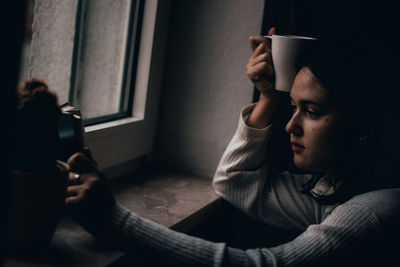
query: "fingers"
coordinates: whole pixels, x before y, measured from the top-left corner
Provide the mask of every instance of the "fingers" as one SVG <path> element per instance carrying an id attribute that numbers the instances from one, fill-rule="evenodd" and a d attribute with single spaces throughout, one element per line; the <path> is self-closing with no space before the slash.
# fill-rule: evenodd
<path id="1" fill-rule="evenodd" d="M 67 206 L 83 204 L 81 203 L 85 202 L 85 201 L 87 193 L 87 187 L 82 185 L 77 185 L 79 186 L 69 186 L 67 189 L 67 195 L 65 199 L 65 203 Z"/>
<path id="2" fill-rule="evenodd" d="M 102 179 L 96 174 L 93 173 L 89 174 L 85 174 L 84 178 L 85 180 L 82 184 L 76 185 L 69 185 L 67 188 L 65 202 L 70 211 L 76 215 L 81 214 L 78 216 L 85 216 L 92 213 L 97 210 L 97 213 L 101 214 L 106 212 L 107 207 L 112 206 L 115 202 L 115 200 L 107 182 Z"/>
<path id="3" fill-rule="evenodd" d="M 82 201 L 82 197 L 78 196 L 70 196 L 72 197 L 67 197 L 65 200 L 65 204 L 68 206 L 77 205 Z"/>
<path id="4" fill-rule="evenodd" d="M 276 34 L 276 27 L 271 27 L 268 33 L 268 36 L 271 36 Z"/>
<path id="5" fill-rule="evenodd" d="M 81 174 L 73 172 L 69 172 L 68 177 L 68 185 L 79 185 L 85 182 L 87 177 L 87 175 L 83 173 Z"/>
<path id="6" fill-rule="evenodd" d="M 250 41 L 250 45 L 253 52 L 258 48 L 260 44 L 266 44 L 269 48 L 269 43 L 270 43 L 268 39 L 263 36 L 259 35 L 255 35 L 257 36 L 251 36 L 249 37 Z"/>
<path id="7" fill-rule="evenodd" d="M 272 83 L 271 81 L 273 77 L 274 73 L 272 66 L 266 63 L 266 62 L 262 62 L 258 64 L 251 67 L 247 70 L 248 77 L 256 86 L 257 88 L 259 82 L 265 82 Z"/>
<path id="8" fill-rule="evenodd" d="M 267 63 L 272 64 L 272 60 L 271 55 L 269 52 L 267 52 L 259 55 L 254 58 L 250 58 L 249 63 L 252 63 L 250 64 L 255 65 L 261 62 L 269 62 Z"/>
<path id="9" fill-rule="evenodd" d="M 263 36 L 258 35 L 256 36 L 250 36 L 250 45 L 253 52 L 249 59 L 246 69 L 248 77 L 253 83 L 258 90 L 262 93 L 266 93 L 271 91 L 274 87 L 274 71 L 272 63 L 271 48 L 271 44 L 270 39 Z M 267 34 L 270 35 L 276 34 L 276 28 L 272 27 Z"/>
<path id="10" fill-rule="evenodd" d="M 56 160 L 56 167 L 62 171 L 69 172 L 70 170 L 70 166 L 65 162 L 58 160 Z"/>
<path id="11" fill-rule="evenodd" d="M 270 47 L 270 40 L 264 37 L 265 36 L 258 35 L 254 35 L 256 36 L 250 36 L 250 44 L 252 51 L 256 51 L 255 50 L 259 45 L 260 43 L 264 43 L 268 44 L 268 47 Z M 276 27 L 271 27 L 267 35 L 270 36 L 271 36 L 277 33 L 276 31 Z"/>
<path id="12" fill-rule="evenodd" d="M 83 199 L 83 191 L 81 188 L 81 186 L 68 186 L 67 191 L 67 195 L 65 199 L 65 203 L 67 206 L 75 204 L 75 205 L 80 203 Z"/>
<path id="13" fill-rule="evenodd" d="M 266 47 L 265 47 L 264 43 L 261 43 L 256 49 L 250 58 L 246 67 L 247 72 L 249 79 L 253 81 L 253 82 L 257 82 L 260 78 L 261 77 L 268 77 L 268 78 L 272 77 L 274 73 L 272 65 L 272 61 L 271 54 L 270 50 Z"/>
<path id="14" fill-rule="evenodd" d="M 73 186 L 68 186 L 67 189 L 65 203 L 68 205 L 72 203 L 77 204 L 85 200 L 85 198 L 90 187 L 85 185 L 71 185 Z"/>
<path id="15" fill-rule="evenodd" d="M 97 171 L 97 167 L 93 161 L 92 161 L 81 153 L 79 152 L 80 153 L 76 153 L 69 158 L 67 164 L 70 166 L 71 170 L 77 173 L 80 173 L 93 172 Z"/>
<path id="16" fill-rule="evenodd" d="M 80 175 L 78 173 L 70 172 L 68 175 L 68 185 L 78 185 L 80 182 Z"/>
<path id="17" fill-rule="evenodd" d="M 81 190 L 81 186 L 77 185 L 71 185 L 73 186 L 69 186 L 67 187 L 67 191 L 66 193 L 67 197 L 74 196 L 78 196 L 80 193 L 82 189 Z"/>
<path id="18" fill-rule="evenodd" d="M 268 77 L 268 78 L 272 77 L 274 73 L 273 69 L 271 65 L 265 62 L 261 62 L 253 66 L 248 69 L 248 75 L 249 79 L 255 82 L 259 81 L 262 78 Z"/>
<path id="19" fill-rule="evenodd" d="M 83 151 L 83 154 L 88 158 L 97 166 L 97 163 L 94 159 L 91 153 L 91 152 L 88 147 L 85 147 Z"/>
<path id="20" fill-rule="evenodd" d="M 256 58 L 261 55 L 265 53 L 269 55 L 268 56 L 271 54 L 271 50 L 269 46 L 268 46 L 264 43 L 260 43 L 254 51 L 249 60 L 251 60 Z"/>

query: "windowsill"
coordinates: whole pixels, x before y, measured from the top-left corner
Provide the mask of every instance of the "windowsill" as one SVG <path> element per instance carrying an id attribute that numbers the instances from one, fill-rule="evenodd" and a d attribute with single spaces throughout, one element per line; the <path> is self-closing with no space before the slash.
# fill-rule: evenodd
<path id="1" fill-rule="evenodd" d="M 118 202 L 123 206 L 137 213 L 143 217 L 175 230 L 183 232 L 188 232 L 211 216 L 214 209 L 218 204 L 219 197 L 213 191 L 210 178 L 206 178 L 176 173 L 154 172 L 140 172 L 115 179 L 110 181 L 111 187 Z M 6 261 L 4 266 L 105 266 L 123 257 L 126 253 L 122 251 L 103 247 L 88 233 L 67 215 L 61 221 L 55 233 L 50 251 L 43 252 L 45 256 L 39 256 L 39 259 L 10 259 Z"/>
<path id="2" fill-rule="evenodd" d="M 201 216 L 205 216 L 201 210 L 218 198 L 211 185 L 211 179 L 207 178 L 184 174 L 176 173 L 157 172 L 157 173 L 144 172 L 138 174 L 125 176 L 118 181 L 113 183 L 112 187 L 117 199 L 120 204 L 146 218 L 165 226 L 179 231 L 186 232 L 191 229 L 191 223 L 196 224 L 203 219 Z"/>
<path id="3" fill-rule="evenodd" d="M 133 124 L 137 123 L 143 120 L 143 118 L 131 117 L 127 117 L 129 118 L 124 118 L 108 122 L 101 123 L 85 127 L 85 131 L 86 135 L 90 135 L 93 140 L 97 140 L 103 138 L 106 136 L 111 135 L 108 132 L 112 132 L 111 134 L 114 134 L 114 132 L 121 132 L 125 130 Z M 105 133 L 99 134 L 98 132 L 104 130 L 109 130 Z"/>

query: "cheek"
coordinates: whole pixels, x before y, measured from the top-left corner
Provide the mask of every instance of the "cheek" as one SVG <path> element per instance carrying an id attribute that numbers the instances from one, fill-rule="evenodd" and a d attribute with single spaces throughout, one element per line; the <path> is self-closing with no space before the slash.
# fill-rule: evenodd
<path id="1" fill-rule="evenodd" d="M 340 149 L 344 145 L 340 144 L 340 139 L 337 130 L 334 126 L 329 124 L 329 120 L 322 120 L 318 121 L 310 121 L 308 125 L 304 127 L 304 144 L 306 148 L 305 153 L 298 155 L 294 154 L 294 162 L 297 167 L 311 171 L 326 171 L 333 162 L 337 162 L 338 158 L 337 157 L 341 154 Z"/>
<path id="2" fill-rule="evenodd" d="M 307 139 L 308 145 L 321 144 L 326 143 L 332 134 L 332 131 L 327 127 L 326 123 L 322 122 L 316 122 L 312 121 L 308 123 L 308 124 L 304 129 L 304 137 Z"/>
<path id="3" fill-rule="evenodd" d="M 347 147 L 345 140 L 346 134 L 345 128 L 340 123 L 332 121 L 326 118 L 313 125 L 311 124 L 308 132 L 309 136 L 309 141 L 314 153 L 322 155 L 336 157 L 338 153 L 343 152 L 344 148 Z"/>

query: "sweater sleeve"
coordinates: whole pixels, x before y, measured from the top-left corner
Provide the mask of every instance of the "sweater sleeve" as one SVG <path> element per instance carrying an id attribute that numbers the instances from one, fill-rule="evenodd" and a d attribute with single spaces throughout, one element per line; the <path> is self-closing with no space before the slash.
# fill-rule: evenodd
<path id="1" fill-rule="evenodd" d="M 268 164 L 265 164 L 265 155 L 266 149 L 271 133 L 271 124 L 264 129 L 259 129 L 248 127 L 244 122 L 254 107 L 254 104 L 243 109 L 236 132 L 231 140 L 220 161 L 213 179 L 213 185 L 216 193 L 222 196 L 232 204 L 245 212 L 249 212 L 251 209 L 265 183 L 269 170 Z"/>
<path id="2" fill-rule="evenodd" d="M 300 184 L 311 178 L 311 175 L 297 175 L 286 172 L 277 172 L 271 169 L 267 160 L 267 147 L 271 133 L 271 124 L 263 129 L 258 129 L 252 128 L 246 125 L 245 120 L 251 112 L 255 105 L 251 105 L 244 108 L 240 117 L 238 127 L 236 132 L 226 149 L 220 161 L 213 179 L 213 185 L 216 192 L 231 204 L 244 212 L 254 219 L 266 223 L 270 225 L 297 231 L 304 231 L 309 224 L 318 223 L 332 211 L 333 207 L 323 207 L 317 203 L 310 195 L 299 192 Z"/>
<path id="3" fill-rule="evenodd" d="M 203 239 L 176 232 L 150 221 L 140 217 L 134 213 L 127 210 L 117 204 L 112 213 L 111 237 L 119 245 L 128 250 L 133 250 L 137 247 L 144 247 L 165 256 L 182 266 L 302 266 L 329 262 L 333 260 L 343 263 L 348 261 L 340 252 L 358 245 L 362 249 L 380 245 L 363 241 L 374 235 L 379 235 L 386 240 L 389 234 L 382 231 L 382 226 L 389 224 L 395 225 L 399 222 L 398 217 L 400 190 L 386 190 L 388 191 L 370 193 L 358 196 L 342 205 L 338 206 L 321 224 L 309 226 L 302 234 L 292 241 L 272 248 L 260 248 L 244 250 L 229 247 L 224 243 L 216 243 L 207 241 Z M 357 255 L 361 257 L 368 257 L 368 255 Z M 394 201 L 397 205 L 391 205 Z"/>
<path id="4" fill-rule="evenodd" d="M 396 243 L 400 232 L 398 228 L 400 220 L 400 188 L 374 191 L 366 193 L 354 197 L 345 203 L 335 208 L 329 216 L 320 224 L 310 225 L 305 232 L 292 241 L 276 247 L 270 248 L 280 266 L 285 266 L 308 265 L 315 264 L 319 266 L 338 266 L 334 263 L 347 263 L 347 266 L 397 266 L 397 262 L 396 255 L 390 252 L 393 239 Z M 350 261 L 356 265 L 350 265 Z"/>
<path id="5" fill-rule="evenodd" d="M 165 263 L 166 266 L 181 266 L 276 266 L 274 256 L 268 249 L 262 249 L 261 253 L 251 250 L 247 251 L 239 249 L 227 247 L 225 243 L 217 243 L 208 241 L 200 238 L 177 232 L 149 220 L 145 219 L 117 204 L 116 204 L 112 212 L 111 219 L 111 231 L 107 235 L 113 243 L 127 251 L 135 251 L 136 248 L 144 248 L 157 254 L 170 261 Z"/>

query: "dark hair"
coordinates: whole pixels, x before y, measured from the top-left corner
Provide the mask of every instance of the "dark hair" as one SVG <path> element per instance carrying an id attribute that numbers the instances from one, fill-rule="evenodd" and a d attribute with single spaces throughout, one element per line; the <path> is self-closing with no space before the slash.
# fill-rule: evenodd
<path id="1" fill-rule="evenodd" d="M 38 125 L 52 124 L 56 124 L 61 112 L 57 101 L 57 97 L 55 93 L 49 90 L 47 83 L 43 80 L 36 78 L 32 78 L 24 81 L 19 85 L 17 92 L 18 100 L 18 119 L 23 123 L 29 122 L 30 123 L 34 122 Z"/>
<path id="2" fill-rule="evenodd" d="M 368 164 L 364 164 L 362 168 L 373 167 L 372 172 L 369 168 L 367 177 L 362 177 L 366 190 L 377 188 L 391 187 L 399 185 L 397 166 L 399 166 L 400 160 L 397 154 L 400 148 L 396 136 L 400 129 L 396 122 L 397 121 L 396 93 L 398 89 L 397 81 L 400 77 L 399 68 L 392 58 L 387 55 L 379 44 L 373 43 L 366 39 L 354 38 L 355 39 L 325 40 L 319 43 L 312 60 L 307 66 L 316 77 L 327 89 L 331 91 L 336 105 L 342 110 L 352 126 L 359 129 L 368 117 L 374 116 L 378 122 L 378 129 L 373 139 L 373 144 L 370 150 L 366 151 L 366 155 L 369 159 Z"/>
<path id="3" fill-rule="evenodd" d="M 15 138 L 13 153 L 12 168 L 17 170 L 30 171 L 53 171 L 57 170 L 56 163 L 59 142 L 58 129 L 58 122 L 61 112 L 57 102 L 57 98 L 56 94 L 50 91 L 46 83 L 41 79 L 33 78 L 22 82 L 17 91 L 17 97 L 18 101 L 15 125 L 13 130 Z"/>
<path id="4" fill-rule="evenodd" d="M 344 39 L 340 40 L 325 40 L 319 44 L 312 61 L 308 66 L 313 73 L 321 83 L 332 92 L 337 103 L 352 119 L 357 120 L 363 116 L 377 110 L 375 108 L 377 103 L 382 103 L 386 95 L 389 95 L 394 86 L 395 70 L 394 62 L 387 56 L 379 46 L 364 39 Z"/>

